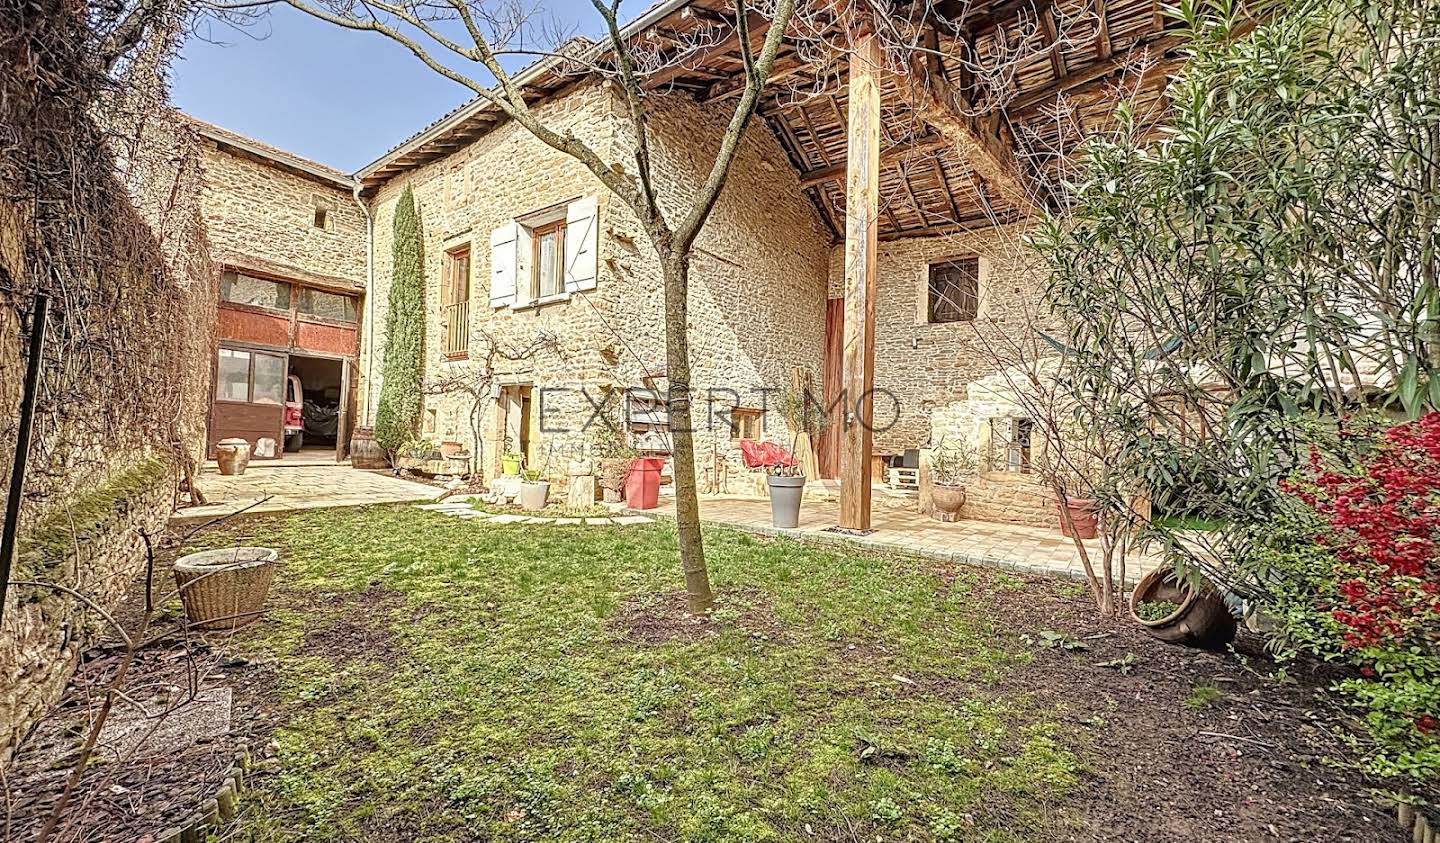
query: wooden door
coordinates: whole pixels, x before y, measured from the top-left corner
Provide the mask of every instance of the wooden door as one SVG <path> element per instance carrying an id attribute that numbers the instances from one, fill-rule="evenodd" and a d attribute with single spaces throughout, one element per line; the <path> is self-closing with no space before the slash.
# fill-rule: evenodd
<path id="1" fill-rule="evenodd" d="M 217 356 L 212 391 L 213 396 L 208 453 L 213 459 L 218 442 L 227 438 L 242 438 L 251 444 L 253 458 L 264 459 L 256 449 L 262 439 L 272 440 L 274 449 L 268 458 L 279 458 L 283 452 L 283 429 L 284 401 L 288 368 L 288 355 L 280 352 L 255 350 L 221 345 Z"/>
<path id="2" fill-rule="evenodd" d="M 335 458 L 337 463 L 345 462 L 349 455 L 350 440 L 353 430 L 353 421 L 355 410 L 355 402 L 354 387 L 356 382 L 355 375 L 355 364 L 351 359 L 341 360 L 341 383 L 336 433 Z"/>
<path id="3" fill-rule="evenodd" d="M 836 479 L 839 473 L 842 417 L 844 409 L 838 402 L 842 388 L 842 354 L 844 311 L 842 298 L 827 299 L 825 326 L 825 342 L 823 384 L 823 392 L 826 409 L 829 414 L 827 427 L 820 435 L 817 448 L 820 476 L 825 479 Z"/>

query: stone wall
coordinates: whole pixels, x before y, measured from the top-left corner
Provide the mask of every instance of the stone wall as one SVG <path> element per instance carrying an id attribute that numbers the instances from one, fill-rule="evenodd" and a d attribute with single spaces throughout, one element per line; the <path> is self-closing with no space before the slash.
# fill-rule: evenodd
<path id="1" fill-rule="evenodd" d="M 140 531 L 158 532 L 173 509 L 178 478 L 201 453 L 213 343 L 216 280 L 199 211 L 199 153 L 193 135 L 166 106 L 164 62 L 173 45 L 161 37 L 143 45 L 124 63 L 126 76 L 104 86 L 93 74 L 88 51 L 94 39 L 72 7 L 57 0 L 38 0 L 23 7 L 0 8 L 0 31 L 17 33 L 8 73 L 0 73 L 0 117 L 10 141 L 0 146 L 0 182 L 8 186 L 0 202 L 0 477 L 10 477 L 36 294 L 45 293 L 51 300 L 19 526 L 19 551 L 11 579 L 69 586 L 107 610 L 141 568 Z M 56 696 L 96 629 L 91 611 L 45 587 L 16 586 L 9 589 L 0 641 L 0 758 Z"/>
<path id="2" fill-rule="evenodd" d="M 173 501 L 172 466 L 161 459 L 145 461 L 81 497 L 53 509 L 45 519 L 28 531 L 17 552 L 12 580 L 49 582 L 75 589 L 102 607 L 113 607 L 144 568 L 147 556 L 144 535 L 157 536 L 163 532 Z M 100 618 L 69 595 L 41 588 L 16 588 L 9 597 L 0 643 L 0 758 L 7 757 L 10 751 L 61 694 L 82 653 L 96 637 L 108 632 Z"/>
<path id="3" fill-rule="evenodd" d="M 1020 242 L 1024 231 L 1014 226 L 932 237 L 903 239 L 881 243 L 878 257 L 875 374 L 877 425 L 888 428 L 876 432 L 873 445 L 878 453 L 895 454 L 909 448 L 920 448 L 932 441 L 932 415 L 946 404 L 966 398 L 966 386 L 976 379 L 995 371 L 995 362 L 1005 354 L 997 345 L 997 335 L 1013 336 L 1024 331 L 1040 297 L 1044 275 L 1039 256 Z M 974 323 L 929 324 L 926 320 L 927 273 L 930 262 L 964 256 L 980 257 L 980 313 Z M 829 296 L 843 296 L 844 245 L 831 250 Z"/>
<path id="4" fill-rule="evenodd" d="M 830 237 L 800 189 L 797 176 L 772 132 L 758 119 L 747 130 L 720 201 L 696 240 L 690 287 L 691 386 L 696 399 L 696 457 L 702 467 L 719 455 L 739 463 L 724 416 L 706 421 L 703 400 L 715 390 L 717 412 L 726 413 L 730 390 L 738 393 L 740 406 L 765 410 L 763 437 L 788 444 L 792 438 L 778 405 L 796 367 L 808 373 L 818 396 L 823 384 L 825 294 Z M 609 222 L 607 261 L 626 290 L 616 324 L 630 345 L 619 368 L 623 381 L 634 384 L 641 376 L 640 360 L 653 370 L 664 370 L 663 289 L 659 265 L 633 215 L 617 204 Z M 666 174 L 660 186 L 660 201 L 673 220 L 701 185 L 714 158 L 729 112 L 724 106 L 706 108 L 679 94 L 651 102 L 652 151 L 657 172 Z"/>
<path id="5" fill-rule="evenodd" d="M 216 261 L 236 261 L 253 268 L 271 267 L 282 275 L 287 269 L 299 270 L 298 277 L 323 276 L 364 286 L 366 237 L 364 216 L 349 190 L 222 145 L 209 136 L 204 138 L 204 189 L 202 199 L 204 216 Z M 326 228 L 316 227 L 316 207 L 325 209 Z"/>
<path id="6" fill-rule="evenodd" d="M 541 306 L 518 309 L 489 307 L 490 232 L 519 216 L 589 195 L 598 196 L 602 225 L 610 199 L 584 166 L 538 141 L 519 125 L 507 121 L 449 156 L 383 185 L 371 202 L 374 224 L 375 272 L 369 314 L 372 332 L 363 343 L 360 363 L 362 424 L 372 423 L 380 396 L 385 327 L 393 259 L 393 222 L 397 202 L 406 185 L 413 188 L 421 222 L 424 251 L 426 331 L 424 346 L 426 396 L 420 436 L 438 443 L 452 443 L 479 455 L 471 430 L 471 414 L 477 402 L 467 389 L 484 381 L 486 369 L 494 367 L 493 383 L 561 387 L 616 383 L 611 357 L 617 344 L 608 326 L 619 291 L 603 268 L 595 290 Z M 445 253 L 468 244 L 471 252 L 470 356 L 463 360 L 449 360 L 444 352 L 444 326 L 440 289 Z M 611 114 L 607 95 L 595 84 L 535 107 L 538 118 L 561 131 L 571 131 L 592 145 L 608 148 Z M 501 429 L 497 405 L 487 390 L 478 403 L 483 445 L 482 469 L 489 475 L 497 468 Z M 588 414 L 579 396 L 559 393 L 546 396 L 546 425 L 580 429 Z M 557 447 L 578 446 L 583 440 L 581 433 L 540 435 L 538 413 L 532 416 L 531 440 L 544 438 Z M 531 346 L 537 337 L 554 337 L 554 342 L 519 360 L 504 359 Z M 563 474 L 564 460 L 558 455 L 547 468 L 552 475 Z M 500 353 L 487 363 L 487 337 L 493 338 Z"/>
<path id="7" fill-rule="evenodd" d="M 961 515 L 968 519 L 1005 522 L 1046 527 L 1056 526 L 1056 518 L 1051 503 L 1055 496 L 1036 474 L 996 470 L 995 466 L 1003 461 L 992 449 L 990 426 L 992 421 L 1027 417 L 1005 374 L 992 374 L 975 380 L 965 388 L 964 399 L 938 406 L 930 415 L 931 431 L 935 442 L 950 444 L 964 443 L 974 448 L 979 460 L 979 476 L 967 484 L 967 501 Z M 1044 444 L 1038 431 L 1034 433 L 1032 462 L 1040 458 Z"/>
<path id="8" fill-rule="evenodd" d="M 587 388 L 596 402 L 602 389 L 639 386 L 646 375 L 664 372 L 663 299 L 658 262 L 636 220 L 581 164 L 534 139 L 521 127 L 507 121 L 451 155 L 382 186 L 372 202 L 375 224 L 374 344 L 364 343 L 361 371 L 365 419 L 373 419 L 378 399 L 395 204 L 406 184 L 413 186 L 422 221 L 427 286 L 426 399 L 422 437 L 473 448 L 468 419 L 475 400 L 460 385 L 477 383 L 489 337 L 503 350 L 492 362 L 497 383 L 527 383 L 557 389 L 544 394 L 546 432 L 532 415 L 531 436 L 536 464 L 558 480 L 569 454 L 589 449 L 599 431 L 583 429 L 593 410 L 588 399 L 569 389 Z M 775 138 L 756 120 L 744 140 L 727 188 L 698 240 L 691 285 L 692 386 L 702 397 L 710 387 L 742 391 L 742 405 L 760 402 L 756 387 L 784 387 L 794 365 L 805 367 L 818 382 L 822 353 L 828 237 L 823 235 Z M 489 307 L 490 233 L 518 216 L 589 195 L 599 201 L 600 261 L 596 288 L 559 301 L 519 309 Z M 705 109 L 686 97 L 655 97 L 651 124 L 663 205 L 673 213 L 696 190 L 709 166 L 726 118 L 723 108 Z M 585 83 L 536 108 L 538 118 L 561 131 L 571 131 L 615 160 L 629 161 L 620 104 L 604 85 Z M 445 252 L 469 243 L 472 257 L 470 357 L 464 361 L 449 360 L 444 353 L 439 287 Z M 485 470 L 493 471 L 502 434 L 495 402 L 481 400 Z M 715 437 L 703 429 L 696 444 L 703 463 L 712 450 L 729 449 L 728 428 Z M 503 353 L 530 346 L 538 336 L 554 341 L 524 360 L 503 360 Z M 774 414 L 770 434 L 784 438 L 783 422 Z"/>

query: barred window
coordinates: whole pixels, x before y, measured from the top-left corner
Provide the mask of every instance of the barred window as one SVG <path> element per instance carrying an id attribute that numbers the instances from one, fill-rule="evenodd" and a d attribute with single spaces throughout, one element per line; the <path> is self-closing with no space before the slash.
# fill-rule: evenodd
<path id="1" fill-rule="evenodd" d="M 979 257 L 967 257 L 950 259 L 930 264 L 928 278 L 928 323 L 948 323 L 974 320 L 978 313 L 979 291 Z"/>

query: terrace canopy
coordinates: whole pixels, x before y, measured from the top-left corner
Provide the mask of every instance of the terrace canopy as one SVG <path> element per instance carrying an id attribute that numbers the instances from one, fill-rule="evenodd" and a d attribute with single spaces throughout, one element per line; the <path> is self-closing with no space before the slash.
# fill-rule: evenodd
<path id="1" fill-rule="evenodd" d="M 1162 112 L 1164 79 L 1178 64 L 1181 39 L 1168 28 L 1158 0 L 943 0 L 882 6 L 847 0 L 801 0 L 759 106 L 759 114 L 780 140 L 808 197 L 837 242 L 845 242 L 844 325 L 842 379 L 850 410 L 840 425 L 841 528 L 870 528 L 871 463 L 870 392 L 873 383 L 877 247 L 880 240 L 932 235 L 1018 220 L 1062 201 L 1061 178 L 1068 154 L 1088 133 L 1111 124 L 1117 95 L 1131 100 L 1140 115 Z M 758 54 L 770 22 L 757 12 L 747 16 L 748 40 L 735 27 L 735 7 L 724 0 L 668 0 L 624 28 L 649 91 L 682 92 L 706 103 L 723 103 L 744 88 L 744 49 Z M 398 172 L 438 158 L 468 143 L 504 117 L 496 109 L 479 99 L 449 115 L 359 174 L 366 190 Z M 537 101 L 573 83 L 577 70 L 557 57 L 529 68 L 516 79 Z M 596 45 L 594 62 L 604 64 L 604 45 Z"/>

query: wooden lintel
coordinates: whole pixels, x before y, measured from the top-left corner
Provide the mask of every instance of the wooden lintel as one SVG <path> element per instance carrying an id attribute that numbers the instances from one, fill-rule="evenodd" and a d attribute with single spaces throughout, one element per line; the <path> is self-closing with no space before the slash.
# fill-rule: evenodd
<path id="1" fill-rule="evenodd" d="M 883 164 L 913 154 L 927 153 L 949 146 L 949 140 L 939 135 L 928 135 L 910 142 L 901 142 L 882 151 L 879 156 L 879 162 Z M 827 182 L 841 180 L 846 176 L 847 165 L 842 163 L 837 165 L 817 169 L 801 174 L 800 183 L 802 188 Z"/>
<path id="2" fill-rule="evenodd" d="M 871 502 L 874 357 L 879 219 L 879 174 L 881 113 L 880 88 L 881 51 L 877 37 L 867 32 L 855 38 L 849 80 L 846 163 L 847 169 L 842 364 L 840 475 L 840 528 L 868 531 L 871 521 Z"/>

